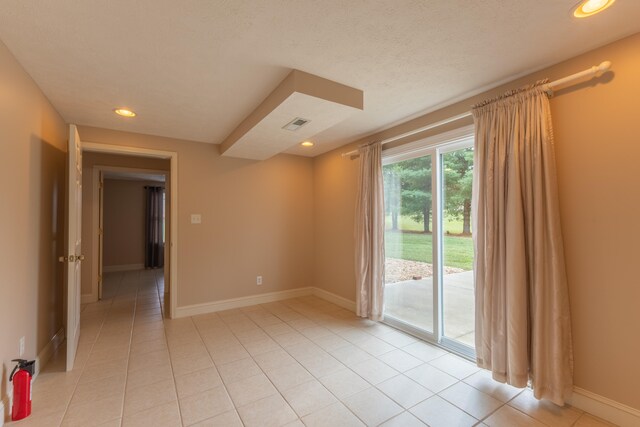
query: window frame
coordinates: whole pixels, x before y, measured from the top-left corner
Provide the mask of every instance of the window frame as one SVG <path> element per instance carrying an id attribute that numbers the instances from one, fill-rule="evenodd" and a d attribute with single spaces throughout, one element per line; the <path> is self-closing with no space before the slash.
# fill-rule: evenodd
<path id="1" fill-rule="evenodd" d="M 403 161 L 430 155 L 432 164 L 432 215 L 433 277 L 433 332 L 419 328 L 402 320 L 385 314 L 383 322 L 396 328 L 469 359 L 475 360 L 475 349 L 452 339 L 444 336 L 444 304 L 442 292 L 443 286 L 443 220 L 441 212 L 443 204 L 443 185 L 442 155 L 465 148 L 474 146 L 475 129 L 473 125 L 469 125 L 385 150 L 382 153 L 382 166 L 398 163 Z"/>

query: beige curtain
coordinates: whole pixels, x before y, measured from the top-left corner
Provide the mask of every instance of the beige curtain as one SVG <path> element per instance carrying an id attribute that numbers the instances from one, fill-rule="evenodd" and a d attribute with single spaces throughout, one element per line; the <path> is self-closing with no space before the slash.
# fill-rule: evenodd
<path id="1" fill-rule="evenodd" d="M 381 155 L 381 144 L 377 142 L 359 148 L 359 173 L 355 223 L 356 257 L 355 261 L 356 267 L 357 299 L 356 312 L 358 316 L 365 317 L 375 320 L 382 320 L 383 316 L 384 270 L 384 193 Z"/>
<path id="2" fill-rule="evenodd" d="M 549 101 L 540 83 L 475 106 L 473 110 L 476 131 L 473 200 L 473 228 L 475 255 L 476 317 L 476 348 L 478 365 L 492 371 L 494 379 L 524 388 L 530 379 L 536 397 L 547 399 L 562 406 L 571 393 L 573 364 L 569 302 L 560 223 L 552 129 Z"/>

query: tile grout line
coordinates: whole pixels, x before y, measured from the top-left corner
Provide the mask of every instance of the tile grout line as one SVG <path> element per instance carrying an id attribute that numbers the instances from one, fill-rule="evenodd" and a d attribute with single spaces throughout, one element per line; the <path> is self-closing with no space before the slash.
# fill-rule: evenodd
<path id="1" fill-rule="evenodd" d="M 125 419 L 125 405 L 127 393 L 127 386 L 129 374 L 129 368 L 132 352 L 133 338 L 133 334 L 135 327 L 135 320 L 137 315 L 138 307 L 138 296 L 140 289 L 140 285 L 141 279 L 138 273 L 138 279 L 136 282 L 136 291 L 134 301 L 133 313 L 132 318 L 131 330 L 129 338 L 128 354 L 125 373 L 125 380 L 123 397 L 122 410 L 122 415 L 120 423 L 121 427 L 124 423 Z M 118 289 L 118 292 L 114 298 L 120 294 L 120 289 Z"/>
<path id="2" fill-rule="evenodd" d="M 87 364 L 92 351 L 99 337 L 105 322 L 105 320 L 113 304 L 113 299 L 111 299 L 110 303 L 102 315 L 102 319 L 97 333 L 95 338 L 91 344 L 88 354 L 87 359 L 82 366 L 79 374 L 68 402 L 67 403 L 63 415 L 61 419 L 60 424 L 62 424 L 66 418 L 72 401 L 75 396 L 76 391 Z M 123 276 L 121 276 L 120 281 L 122 281 Z M 81 310 L 81 314 L 86 308 Z M 118 286 L 120 286 L 119 282 Z M 74 362 L 75 365 L 75 359 Z"/>
<path id="3" fill-rule="evenodd" d="M 305 370 L 307 371 L 314 380 L 319 382 L 322 386 L 325 389 L 335 398 L 337 402 L 349 411 L 350 413 L 364 424 L 366 425 L 366 422 L 362 419 L 334 393 L 325 386 L 320 380 L 321 377 L 316 376 L 311 372 L 283 346 L 279 343 L 276 343 L 288 354 Z M 345 364 L 323 348 L 318 345 L 325 354 L 335 360 L 339 363 L 345 366 L 345 370 L 349 370 L 371 386 L 375 388 L 375 386 L 365 379 L 361 377 L 358 373 L 353 371 L 349 366 Z M 283 322 L 293 329 L 299 334 L 302 335 L 311 342 L 316 345 L 310 338 L 301 333 L 301 329 L 296 328 L 289 323 L 292 321 L 287 321 L 279 317 Z M 290 306 L 287 306 L 292 310 L 312 322 L 317 326 L 324 327 L 321 323 L 320 325 L 303 313 Z M 340 337 L 352 345 L 356 345 L 354 343 L 327 328 L 325 328 L 333 334 Z M 326 408 L 336 403 L 331 404 L 326 406 L 317 410 L 327 409 Z M 303 304 L 307 304 L 303 301 L 299 301 Z M 299 416 L 299 421 L 303 418 Z M 295 298 L 294 300 L 299 300 L 299 298 Z M 308 414 L 304 416 L 312 415 Z M 311 380 L 306 382 L 311 382 Z M 285 397 L 285 401 L 287 401 Z"/>
<path id="4" fill-rule="evenodd" d="M 317 376 L 312 373 L 282 345 L 278 342 L 261 326 L 251 319 L 262 331 L 266 334 L 287 354 L 295 360 L 298 365 L 302 367 L 313 379 L 292 387 L 291 388 L 297 387 L 315 380 L 320 383 L 322 387 L 328 391 L 337 401 L 338 403 L 342 403 L 338 397 L 324 386 Z M 282 393 L 287 390 L 281 390 L 274 384 L 269 376 L 259 364 L 253 359 L 253 355 L 249 353 L 251 357 L 274 387 L 286 403 L 291 407 L 290 403 Z M 265 310 L 279 319 L 293 329 L 299 334 L 303 335 L 300 330 L 290 325 L 290 321 L 287 321 L 281 317 L 265 308 Z M 306 319 L 313 321 L 294 308 L 289 308 L 293 311 L 304 317 Z M 321 350 L 330 357 L 339 362 L 342 363 L 330 354 L 321 348 Z M 301 422 L 303 417 L 296 412 L 295 409 L 291 408 Z M 333 403 L 317 409 L 318 410 L 324 409 L 334 404 Z M 313 343 L 313 341 L 306 336 L 304 337 Z M 350 412 L 351 410 L 343 404 Z M 307 414 L 306 416 L 311 414 Z"/>
<path id="5" fill-rule="evenodd" d="M 178 411 L 180 418 L 181 425 L 184 426 L 184 421 L 180 404 L 179 399 L 176 382 L 175 373 L 173 368 L 173 364 L 171 358 L 171 352 L 166 332 L 164 312 L 164 307 L 162 303 L 159 290 L 157 276 L 154 282 L 160 305 L 162 318 L 161 318 L 163 334 L 167 348 L 167 352 L 169 355 L 169 366 L 171 370 L 171 374 L 173 381 L 174 390 L 176 398 L 176 403 L 178 406 Z"/>
<path id="6" fill-rule="evenodd" d="M 361 378 L 375 390 L 378 391 L 395 403 L 399 405 L 403 410 L 400 414 L 396 414 L 389 418 L 382 421 L 379 425 L 388 421 L 406 411 L 404 407 L 380 390 L 378 389 L 377 385 L 373 384 L 358 373 L 353 370 L 350 366 L 338 359 L 332 354 L 326 350 L 327 354 L 345 366 L 346 369 L 360 378 Z M 353 342 L 338 333 L 334 332 L 330 328 L 326 328 L 334 334 L 348 342 L 351 345 L 355 346 L 359 349 L 370 355 L 377 360 L 394 370 L 402 374 L 394 368 L 382 361 L 378 359 L 378 357 L 363 349 Z M 327 389 L 337 400 L 337 401 L 359 420 L 365 425 L 367 425 L 366 421 L 359 416 L 334 393 Z M 368 390 L 366 389 L 346 397 L 345 399 Z M 361 331 L 366 333 L 372 337 L 377 338 L 377 337 L 367 331 Z M 388 344 L 394 346 L 394 349 L 400 349 L 389 342 Z M 353 327 L 349 329 L 360 330 L 357 328 Z M 321 382 L 319 378 L 316 379 Z M 321 323 L 320 326 L 324 327 Z"/>
<path id="7" fill-rule="evenodd" d="M 250 353 L 234 331 L 229 327 L 229 322 L 225 321 L 222 317 L 218 316 L 219 319 L 224 323 L 226 328 L 231 332 L 238 341 L 240 346 L 246 351 L 250 358 L 256 365 L 274 388 L 278 392 L 273 395 L 279 394 L 282 399 L 286 402 L 289 407 L 291 407 L 290 403 L 282 393 L 282 392 L 273 382 L 265 370 L 256 361 L 253 354 Z M 273 340 L 279 347 L 279 349 L 283 351 L 294 359 L 298 365 L 299 365 L 315 380 L 319 380 L 310 372 L 294 357 L 278 342 L 274 340 L 272 336 L 259 324 L 254 320 L 243 312 L 242 309 L 238 309 L 245 317 L 256 325 L 258 329 L 259 329 L 269 336 L 269 339 Z M 291 327 L 287 321 L 280 317 L 279 317 L 277 313 L 274 313 L 263 307 L 261 307 L 272 315 L 278 318 L 281 322 L 286 324 Z M 298 414 L 295 409 L 291 408 L 299 421 L 303 417 Z M 221 379 L 228 394 L 227 383 L 221 375 Z M 267 396 L 250 403 L 243 406 L 246 406 L 269 397 L 271 396 Z M 239 415 L 235 403 L 230 396 L 231 401 L 234 403 L 234 407 Z M 239 417 L 244 426 L 245 424 L 244 420 L 239 416 Z M 299 314 L 303 315 L 294 309 L 291 309 Z M 218 365 L 212 360 L 217 369 Z M 235 363 L 234 362 L 230 362 L 220 365 L 224 365 L 230 363 Z M 296 332 L 300 333 L 297 329 L 293 328 Z M 196 325 L 196 328 L 198 329 L 198 333 L 201 337 L 199 330 Z M 310 382 L 313 380 L 309 380 L 304 383 Z M 256 306 L 261 306 L 264 304 L 259 304 Z M 209 348 L 205 346 L 209 353 Z M 253 376 L 261 375 L 257 374 Z M 277 351 L 276 349 L 272 351 Z M 259 354 L 264 354 L 263 352 Z"/>
<path id="8" fill-rule="evenodd" d="M 273 340 L 281 349 L 295 360 L 297 364 L 301 366 L 313 379 L 300 384 L 302 385 L 315 380 L 320 383 L 322 387 L 326 390 L 338 401 L 317 409 L 318 410 L 324 409 L 336 403 L 340 403 L 343 406 L 357 418 L 367 425 L 363 420 L 354 413 L 348 406 L 343 403 L 341 399 L 330 390 L 321 382 L 319 377 L 310 372 L 305 366 L 288 351 L 286 347 L 277 342 L 269 333 L 252 319 L 248 318 L 251 320 Z M 293 329 L 297 333 L 303 336 L 312 343 L 316 345 L 310 338 L 301 333 L 301 329 L 296 328 L 289 323 L 293 321 L 288 321 L 277 315 L 277 313 L 269 312 L 273 315 L 279 318 L 284 323 Z M 267 373 L 263 370 L 261 366 L 255 362 L 252 355 L 248 352 L 250 356 L 262 371 L 280 395 L 289 406 L 291 406 L 289 402 L 282 393 L 287 390 L 281 390 L 273 384 Z M 362 378 L 359 374 L 355 372 L 349 367 L 321 347 L 321 351 L 341 364 L 345 366 L 346 370 L 349 370 L 359 377 Z M 287 306 L 293 311 L 304 317 L 306 319 L 314 323 L 312 327 L 321 325 L 312 320 L 303 313 L 290 306 Z M 292 409 L 298 416 L 298 420 L 302 420 L 303 416 L 298 415 L 296 411 L 292 407 Z M 375 386 L 367 381 L 363 377 L 363 380 L 375 388 Z M 293 300 L 298 300 L 298 298 L 294 298 Z M 290 388 L 292 388 L 299 386 L 298 385 Z M 304 416 L 311 415 L 312 414 L 308 414 Z M 304 301 L 300 302 L 304 304 Z M 231 332 L 235 335 L 235 332 Z M 338 336 L 340 335 L 333 333 Z M 244 345 L 242 344 L 244 349 Z"/>
<path id="9" fill-rule="evenodd" d="M 300 385 L 317 381 L 336 401 L 316 409 L 307 416 L 336 404 L 343 406 L 356 418 L 362 420 L 336 394 L 327 388 L 321 380 L 328 375 L 320 377 L 310 372 L 302 362 L 290 352 L 290 348 L 307 343 L 317 346 L 320 351 L 312 353 L 314 357 L 327 355 L 369 385 L 368 389 L 372 389 L 379 392 L 391 401 L 399 405 L 402 411 L 382 421 L 384 423 L 406 412 L 412 416 L 411 410 L 432 397 L 436 396 L 459 410 L 475 419 L 473 415 L 441 395 L 447 390 L 462 383 L 477 392 L 499 401 L 500 405 L 477 421 L 474 425 L 479 425 L 506 406 L 531 419 L 544 425 L 548 424 L 522 411 L 518 408 L 510 405 L 524 390 L 520 390 L 505 402 L 471 384 L 466 383 L 465 380 L 479 372 L 479 370 L 460 378 L 431 363 L 450 354 L 458 356 L 444 349 L 445 353 L 427 361 L 404 350 L 405 348 L 418 342 L 440 348 L 419 338 L 414 342 L 398 346 L 379 337 L 382 335 L 371 332 L 380 332 L 384 335 L 392 333 L 392 331 L 385 333 L 379 329 L 369 331 L 367 324 L 363 323 L 358 324 L 359 319 L 355 319 L 339 316 L 338 311 L 334 314 L 318 305 L 314 305 L 312 301 L 306 301 L 307 297 L 300 297 L 278 302 L 287 312 L 281 311 L 275 306 L 271 307 L 272 303 L 255 305 L 259 310 L 238 309 L 230 310 L 238 313 L 238 319 L 243 318 L 238 323 L 246 321 L 251 323 L 251 329 L 238 329 L 237 333 L 232 327 L 235 322 L 232 317 L 227 318 L 216 314 L 215 318 L 224 326 L 224 330 L 229 332 L 259 370 L 267 379 L 271 385 L 275 389 L 275 393 L 246 404 L 245 406 L 269 397 L 279 395 L 287 404 L 289 408 L 294 409 L 282 393 L 299 385 L 294 386 L 281 391 L 274 383 L 265 369 L 257 362 L 256 357 L 271 352 L 280 351 L 292 358 L 294 362 L 312 377 Z M 307 336 L 303 331 L 316 327 L 320 327 L 326 329 L 334 336 L 341 338 L 346 342 L 371 356 L 373 360 L 380 362 L 398 372 L 392 378 L 402 375 L 414 383 L 424 387 L 414 379 L 406 375 L 407 371 L 426 365 L 455 379 L 454 383 L 429 397 L 407 408 L 388 395 L 377 386 L 387 380 L 374 384 L 367 380 L 316 342 L 321 336 Z M 99 325 L 99 329 L 90 345 L 87 358 L 81 366 L 80 372 L 74 386 L 73 391 L 64 411 L 61 423 L 67 417 L 69 409 L 93 351 L 100 338 L 109 319 L 113 312 L 117 297 L 122 294 L 121 285 L 125 277 L 121 275 L 118 291 L 104 310 Z M 230 383 L 220 375 L 219 367 L 242 360 L 243 358 L 224 363 L 218 365 L 213 359 L 213 352 L 205 342 L 205 327 L 195 320 L 201 316 L 189 316 L 189 324 L 198 335 L 199 343 L 204 345 L 209 359 L 219 376 L 227 396 L 232 403 L 235 414 L 242 424 L 246 424 L 242 419 L 227 387 Z M 141 292 L 145 293 L 145 285 L 139 283 L 143 280 L 139 277 L 136 283 L 136 290 L 133 310 L 132 327 L 129 338 L 129 345 L 125 376 L 125 391 L 123 397 L 122 416 L 120 420 L 120 425 L 124 425 L 124 402 L 126 402 L 126 388 L 133 347 L 132 337 L 138 316 Z M 164 337 L 169 356 L 169 361 L 181 422 L 184 426 L 173 362 L 172 354 L 164 316 L 164 309 L 160 300 L 159 277 L 154 273 L 154 290 L 160 304 L 161 319 Z M 363 341 L 356 334 L 352 334 L 351 339 L 359 338 L 355 343 L 339 333 L 351 330 L 362 332 L 369 336 L 366 340 L 372 337 L 387 343 L 394 348 L 378 355 L 374 354 L 360 346 Z M 403 351 L 421 362 L 420 365 L 404 371 L 399 370 L 379 358 L 395 350 Z M 293 330 L 287 333 L 295 333 L 304 337 L 305 341 L 292 345 L 284 346 L 274 338 L 280 334 L 273 335 L 267 332 L 267 327 L 278 324 L 286 325 Z M 260 347 L 250 352 L 247 346 L 264 339 L 275 343 L 277 347 L 268 351 L 262 351 Z M 253 330 L 263 332 L 266 337 L 253 338 L 253 337 L 239 339 L 243 332 L 249 332 Z M 269 324 L 261 316 L 269 315 L 278 319 L 279 323 Z M 571 425 L 575 425 L 587 413 L 582 411 Z M 287 316 L 289 311 L 302 317 L 292 319 L 291 315 Z M 399 333 L 411 337 L 411 335 L 399 330 L 389 327 Z M 209 420 L 223 414 L 220 413 L 201 421 Z M 303 417 L 292 411 L 297 415 L 297 419 L 300 423 Z M 201 371 L 209 368 L 202 368 L 188 373 Z M 311 325 L 306 324 L 303 320 L 311 323 Z M 341 326 L 341 321 L 347 321 Z M 182 325 L 178 323 L 178 330 Z M 357 394 L 353 393 L 347 397 Z M 82 310 L 86 310 L 86 305 Z"/>
<path id="10" fill-rule="evenodd" d="M 372 388 L 381 393 L 386 397 L 398 405 L 403 410 L 398 414 L 394 415 L 388 419 L 384 420 L 381 424 L 386 422 L 405 412 L 409 412 L 412 416 L 413 415 L 409 410 L 422 403 L 430 398 L 434 396 L 438 396 L 457 408 L 457 406 L 445 399 L 438 395 L 439 393 L 463 381 L 457 378 L 433 365 L 430 362 L 432 361 L 453 353 L 447 352 L 431 360 L 427 361 L 416 357 L 416 358 L 422 362 L 420 365 L 416 366 L 416 368 L 420 366 L 427 365 L 456 379 L 455 383 L 443 390 L 437 393 L 432 391 L 418 383 L 412 378 L 406 376 L 404 372 L 399 371 L 388 364 L 382 360 L 378 357 L 386 354 L 395 350 L 401 350 L 406 347 L 415 343 L 410 343 L 400 347 L 388 342 L 383 340 L 375 335 L 372 334 L 365 330 L 362 330 L 362 332 L 366 333 L 372 337 L 379 339 L 394 347 L 394 349 L 384 353 L 380 355 L 376 355 L 362 348 L 356 343 L 342 336 L 338 333 L 331 331 L 331 332 L 340 337 L 344 339 L 352 345 L 372 356 L 372 360 L 376 360 L 388 366 L 395 371 L 399 373 L 388 379 L 394 378 L 401 375 L 404 376 L 413 382 L 433 393 L 433 395 L 413 405 L 409 408 L 406 408 L 401 404 L 388 395 L 383 391 L 378 388 L 378 384 L 374 384 L 363 378 L 363 380 L 369 384 Z M 344 403 L 339 397 L 334 394 L 338 401 L 356 416 L 357 418 L 366 423 L 366 422 L 359 417 L 346 405 Z M 353 370 L 350 366 L 345 364 L 346 368 L 359 377 L 362 378 L 358 373 Z M 470 414 L 460 408 L 458 408 L 469 415 L 473 418 L 477 420 L 477 418 Z M 358 328 L 354 327 L 348 329 L 361 330 Z M 330 356 L 336 358 L 331 353 L 327 352 Z M 404 334 L 402 331 L 397 330 L 397 332 Z M 415 342 L 423 342 L 421 339 Z M 467 378 L 474 374 L 471 374 L 464 378 Z M 318 324 L 318 326 L 325 327 L 321 325 L 323 324 Z M 415 357 L 409 353 L 406 353 L 413 357 Z M 341 363 L 344 364 L 344 362 L 337 360 Z M 380 383 L 387 381 L 386 379 Z M 478 423 L 482 422 L 481 419 Z M 305 316 L 309 319 L 314 321 L 306 316 Z M 296 330 L 300 333 L 300 330 Z M 329 392 L 333 393 L 329 389 Z M 359 392 L 353 395 L 360 393 Z M 425 343 L 429 345 L 429 343 Z M 316 377 L 318 380 L 320 379 Z M 303 313 L 300 314 L 304 315 Z M 480 390 L 477 391 L 481 392 Z"/>
<path id="11" fill-rule="evenodd" d="M 238 407 L 236 405 L 227 388 L 226 383 L 224 379 L 220 373 L 218 365 L 214 361 L 210 351 L 203 339 L 200 329 L 193 319 L 193 316 L 190 316 L 191 321 L 203 345 L 206 350 L 210 360 L 217 373 L 224 388 L 227 396 L 231 402 L 234 408 L 234 411 L 243 426 L 245 426 L 245 422 L 242 419 L 238 411 Z M 225 412 L 217 414 L 204 420 L 205 421 L 217 417 Z M 227 325 L 221 318 L 220 320 Z M 243 345 L 244 350 L 246 350 Z M 203 370 L 208 368 L 204 368 Z M 242 345 L 242 343 L 239 344 Z"/>
<path id="12" fill-rule="evenodd" d="M 269 336 L 269 339 L 273 340 L 283 351 L 295 360 L 297 364 L 301 366 L 313 379 L 300 384 L 301 385 L 308 383 L 315 380 L 319 382 L 323 388 L 327 390 L 339 403 L 341 401 L 319 381 L 319 378 L 314 375 L 297 359 L 283 346 L 278 342 L 259 324 L 252 319 L 251 319 L 262 331 Z M 256 364 L 267 378 L 283 399 L 298 417 L 298 420 L 302 421 L 303 416 L 298 414 L 283 394 L 284 390 L 280 390 L 273 382 L 269 376 L 264 370 L 255 360 L 253 355 L 249 353 Z M 265 308 L 265 310 L 282 321 L 298 333 L 302 335 L 299 330 L 290 325 L 287 321 Z M 292 310 L 298 313 L 308 319 L 305 315 L 293 309 Z M 318 409 L 319 410 L 332 405 L 333 403 Z M 320 349 L 332 358 L 324 349 Z M 306 335 L 305 338 L 312 342 Z M 298 386 L 294 386 L 293 388 Z M 307 414 L 306 416 L 311 414 Z"/>
<path id="13" fill-rule="evenodd" d="M 166 404 L 168 402 L 163 402 L 133 413 L 129 415 L 134 415 L 143 411 L 155 408 L 162 405 Z M 161 320 L 163 327 L 162 329 L 165 342 L 167 345 L 167 353 L 169 353 L 169 348 L 164 327 L 164 317 Z M 157 381 L 153 381 L 150 383 L 139 386 L 133 388 L 139 388 L 151 386 L 163 381 L 162 379 Z M 173 374 L 173 369 L 170 358 L 169 361 L 169 365 L 172 372 L 172 377 L 174 384 L 174 391 L 175 389 L 175 378 Z M 137 309 L 138 300 L 139 282 L 137 286 L 135 304 Z M 154 285 L 157 294 L 157 280 L 154 273 Z M 131 343 L 133 345 L 132 337 L 133 339 L 133 330 L 132 328 Z M 128 377 L 128 371 L 129 359 L 127 365 L 127 379 Z M 123 412 L 122 422 L 124 422 L 124 407 Z M 177 389 L 176 392 L 176 403 L 178 403 L 177 394 Z M 134 313 L 134 329 L 135 327 L 135 311 Z M 182 425 L 182 417 L 179 409 L 181 420 Z M 126 393 L 126 382 L 125 384 L 125 395 Z M 131 347 L 130 349 L 130 355 L 131 353 Z M 162 314 L 162 308 L 161 311 Z"/>
<path id="14" fill-rule="evenodd" d="M 397 370 L 380 358 L 386 354 L 395 350 L 406 351 L 403 349 L 415 343 L 410 343 L 399 346 L 381 339 L 379 334 L 375 334 L 369 331 L 366 325 L 355 325 L 354 320 L 349 318 L 349 326 L 345 326 L 336 332 L 336 324 L 332 320 L 322 316 L 324 314 L 336 320 L 342 320 L 342 317 L 324 312 L 320 307 L 315 305 L 311 302 L 305 301 L 305 297 L 288 300 L 284 302 L 283 307 L 292 312 L 297 314 L 302 317 L 286 320 L 284 312 L 278 313 L 278 311 L 264 304 L 255 305 L 261 309 L 253 311 L 238 309 L 238 314 L 243 316 L 243 321 L 251 322 L 252 328 L 245 331 L 255 330 L 256 331 L 260 330 L 266 334 L 264 340 L 268 339 L 276 344 L 276 349 L 253 354 L 247 350 L 249 344 L 262 339 L 250 338 L 240 340 L 239 338 L 245 330 L 240 329 L 236 333 L 232 328 L 234 322 L 217 315 L 217 318 L 225 328 L 238 342 L 238 345 L 244 349 L 247 353 L 249 358 L 257 365 L 259 369 L 267 378 L 276 391 L 273 395 L 280 395 L 283 400 L 288 403 L 282 392 L 275 385 L 265 370 L 256 361 L 255 357 L 271 351 L 281 351 L 293 358 L 296 364 L 308 373 L 313 380 L 318 381 L 337 401 L 321 408 L 316 408 L 312 413 L 322 410 L 332 405 L 337 403 L 344 407 L 357 418 L 360 419 L 340 398 L 331 391 L 327 389 L 321 381 L 326 375 L 320 377 L 313 374 L 290 352 L 291 345 L 285 347 L 273 338 L 277 335 L 272 335 L 266 330 L 270 325 L 260 317 L 256 317 L 259 313 L 267 314 L 276 318 L 279 320 L 278 324 L 286 325 L 295 333 L 305 337 L 305 342 L 319 347 L 319 351 L 316 355 L 326 355 L 339 362 L 344 366 L 346 370 L 363 379 L 371 388 L 380 392 L 384 395 L 391 401 L 398 403 L 377 386 L 381 383 L 375 384 L 371 383 L 362 377 L 349 366 L 345 364 L 334 356 L 326 349 L 318 345 L 316 340 L 320 338 L 314 335 L 310 336 L 306 335 L 304 331 L 311 328 L 320 327 L 328 330 L 333 335 L 342 339 L 371 356 L 372 360 L 376 360 L 390 367 L 398 372 L 398 376 L 403 374 L 406 378 L 405 371 Z M 132 302 L 128 293 L 123 293 L 123 284 L 125 276 L 121 274 L 116 294 L 109 300 L 104 308 L 97 310 L 96 325 L 97 331 L 92 341 L 87 342 L 87 356 L 83 364 L 78 365 L 79 371 L 77 379 L 73 383 L 73 388 L 69 399 L 66 403 L 61 421 L 62 423 L 69 414 L 69 409 L 81 383 L 83 376 L 89 367 L 91 357 L 106 330 L 107 324 L 113 320 L 117 320 L 122 313 L 115 311 L 120 303 L 133 303 L 133 314 L 126 314 L 131 316 L 131 329 L 129 337 L 129 344 L 126 362 L 125 379 L 125 389 L 123 394 L 122 411 L 122 415 L 119 421 L 122 426 L 124 423 L 124 404 L 126 401 L 126 385 L 128 381 L 131 360 L 133 348 L 133 343 L 132 339 L 135 326 L 139 315 L 141 300 L 141 296 L 145 296 L 146 302 L 147 284 L 141 284 L 142 280 L 142 273 L 137 273 L 135 295 Z M 344 332 L 350 330 L 359 331 L 367 334 L 371 337 L 384 341 L 394 349 L 378 355 L 372 353 L 359 345 L 361 341 L 353 342 L 341 335 L 339 332 Z M 419 366 L 427 365 L 436 370 L 451 376 L 456 379 L 456 382 L 448 387 L 434 394 L 462 412 L 468 414 L 474 418 L 474 416 L 448 399 L 444 398 L 441 394 L 450 388 L 462 383 L 472 388 L 478 392 L 493 398 L 493 396 L 477 388 L 473 385 L 464 381 L 471 376 L 475 375 L 478 371 L 460 378 L 452 375 L 448 372 L 436 366 L 432 365 L 432 362 L 452 353 L 448 352 L 432 359 L 428 361 L 418 358 L 422 362 Z M 505 402 L 500 401 L 500 405 L 493 411 L 489 413 L 479 420 L 477 424 L 481 423 L 506 406 L 513 410 L 542 424 L 547 425 L 546 423 L 510 404 L 521 395 L 522 389 L 519 392 Z M 168 336 L 165 322 L 163 308 L 160 299 L 159 281 L 158 276 L 154 274 L 153 279 L 153 292 L 158 298 L 164 337 L 164 341 L 167 345 L 168 354 L 171 355 Z M 204 344 L 206 350 L 209 358 L 216 370 L 218 369 L 218 365 L 213 360 L 211 351 L 204 341 L 203 329 L 201 329 L 195 318 L 200 316 L 190 316 L 190 324 L 198 335 L 200 343 Z M 169 358 L 171 372 L 174 383 L 174 390 L 176 393 L 176 400 L 179 405 L 179 400 L 177 390 L 177 384 L 175 374 L 171 357 Z M 412 414 L 410 410 L 430 398 L 427 398 L 413 405 L 409 408 L 405 408 L 400 405 L 403 411 L 389 418 L 390 420 L 406 412 Z M 233 401 L 230 397 L 227 387 L 227 383 L 221 376 L 221 381 L 230 400 Z M 587 412 L 581 411 L 572 425 L 578 422 L 580 418 L 584 417 Z M 234 402 L 234 410 L 240 422 L 244 424 L 238 412 Z M 311 326 L 303 323 L 304 326 L 295 323 L 299 320 L 301 324 L 303 320 L 310 322 Z M 85 314 L 88 307 L 86 304 L 82 309 L 82 313 Z M 183 425 L 182 412 L 180 406 L 179 407 L 179 412 Z M 424 342 L 420 339 L 415 342 L 423 342 L 428 345 L 432 346 L 433 344 Z M 298 416 L 296 420 L 301 421 L 302 416 Z M 406 377 L 413 382 L 417 382 L 412 378 Z M 310 379 L 302 384 L 313 381 Z M 300 345 L 304 342 L 302 342 L 293 345 Z M 93 315 L 92 311 L 87 315 Z M 389 421 L 384 419 L 383 423 Z M 122 302 L 119 298 L 123 298 Z M 414 357 L 411 353 L 407 353 Z M 400 331 L 397 332 L 404 334 Z"/>
<path id="15" fill-rule="evenodd" d="M 362 377 L 359 373 L 354 371 L 351 367 L 335 357 L 334 355 L 327 351 L 323 349 L 328 355 L 336 360 L 340 363 L 344 365 L 346 369 L 357 376 L 365 381 L 370 386 L 369 388 L 345 397 L 345 399 L 355 395 L 372 388 L 377 391 L 381 393 L 402 408 L 402 412 L 394 415 L 388 419 L 382 421 L 380 424 L 382 424 L 394 418 L 404 412 L 409 411 L 400 404 L 377 387 L 377 385 L 372 383 L 366 379 Z M 379 359 L 379 357 L 371 353 L 357 345 L 358 344 L 333 331 L 329 328 L 325 328 L 333 334 L 343 339 L 347 342 L 368 354 L 374 359 L 379 361 L 399 373 L 392 378 L 403 374 L 404 373 L 397 370 L 383 361 Z M 349 406 L 344 403 L 342 399 L 329 390 L 327 389 L 337 400 L 337 401 L 356 417 L 366 425 L 366 421 L 359 417 Z M 390 343 L 386 343 L 394 347 L 394 350 L 390 350 L 389 352 L 402 348 Z M 366 333 L 374 338 L 379 338 L 365 330 L 366 331 L 360 331 Z M 322 384 L 319 377 L 317 377 L 312 374 L 311 375 Z M 356 330 L 360 330 L 355 327 L 349 327 L 347 331 L 351 329 Z M 319 326 L 326 327 L 321 324 L 317 324 Z M 428 363 L 421 360 L 423 364 Z M 299 333 L 301 333 L 300 330 L 295 330 Z M 304 313 L 299 313 L 302 314 L 304 317 Z"/>
<path id="16" fill-rule="evenodd" d="M 321 382 L 319 377 L 310 372 L 301 362 L 292 355 L 283 347 L 284 351 L 296 360 L 297 363 L 301 366 L 333 396 L 337 401 L 341 405 L 345 408 L 355 417 L 365 425 L 366 425 L 366 421 L 362 419 L 334 393 L 330 390 Z M 375 386 L 365 379 L 343 362 L 338 359 L 333 355 L 324 349 L 321 349 L 324 353 L 346 367 L 345 370 L 349 370 L 375 389 Z M 354 346 L 353 342 L 352 342 L 327 328 L 329 330 L 335 335 L 340 337 Z M 292 326 L 288 322 L 284 322 L 294 329 L 299 334 L 303 335 L 300 330 Z M 296 312 L 315 323 L 317 323 L 310 319 L 304 314 L 292 308 Z M 317 410 L 324 409 L 334 404 L 331 404 Z M 306 335 L 305 337 L 311 341 Z M 299 417 L 300 421 L 303 417 Z M 316 325 L 320 326 L 322 325 L 318 324 Z"/>

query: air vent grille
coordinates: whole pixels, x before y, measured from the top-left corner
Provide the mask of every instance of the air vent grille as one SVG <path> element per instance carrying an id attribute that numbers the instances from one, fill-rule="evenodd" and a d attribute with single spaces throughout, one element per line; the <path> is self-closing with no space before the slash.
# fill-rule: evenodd
<path id="1" fill-rule="evenodd" d="M 310 120 L 298 117 L 297 117 L 283 127 L 283 129 L 291 131 L 296 131 L 303 126 L 309 123 L 311 121 Z"/>

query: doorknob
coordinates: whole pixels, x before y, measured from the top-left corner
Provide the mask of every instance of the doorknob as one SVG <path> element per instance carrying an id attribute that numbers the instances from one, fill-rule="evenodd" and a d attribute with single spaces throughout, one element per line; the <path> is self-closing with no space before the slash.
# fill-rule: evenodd
<path id="1" fill-rule="evenodd" d="M 80 261 L 81 262 L 85 260 L 85 256 L 81 254 L 82 255 L 76 256 L 76 261 Z"/>

